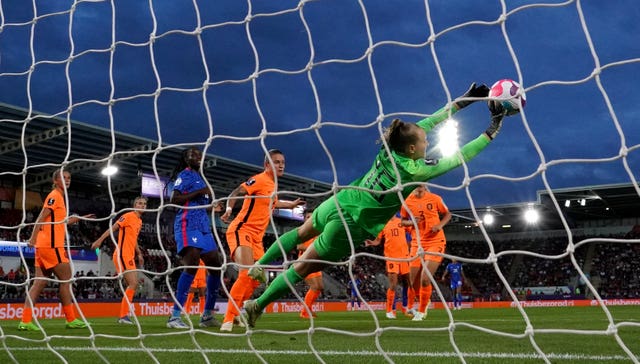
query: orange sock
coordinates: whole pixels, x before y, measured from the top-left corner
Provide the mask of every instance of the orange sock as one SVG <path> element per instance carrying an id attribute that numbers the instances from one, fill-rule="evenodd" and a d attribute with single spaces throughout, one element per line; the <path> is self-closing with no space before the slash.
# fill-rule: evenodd
<path id="1" fill-rule="evenodd" d="M 74 321 L 76 318 L 75 312 L 73 304 L 70 304 L 62 307 L 67 321 L 68 322 Z"/>
<path id="2" fill-rule="evenodd" d="M 21 321 L 25 323 L 29 323 L 32 321 L 33 309 L 30 307 L 25 307 L 23 310 L 22 319 Z"/>
<path id="3" fill-rule="evenodd" d="M 201 315 L 204 311 L 205 304 L 206 300 L 206 297 L 203 295 L 199 295 L 199 312 Z"/>
<path id="4" fill-rule="evenodd" d="M 427 287 L 421 287 L 419 298 L 419 312 L 423 312 L 422 313 L 426 312 L 426 309 L 430 301 L 430 299 L 432 292 L 433 287 L 430 285 Z"/>
<path id="5" fill-rule="evenodd" d="M 387 288 L 386 305 L 386 311 L 388 312 L 392 312 L 393 310 L 393 305 L 395 298 L 395 290 L 393 290 L 389 288 L 388 290 Z"/>
<path id="6" fill-rule="evenodd" d="M 130 305 L 133 301 L 134 293 L 135 295 L 135 290 L 133 289 L 127 288 L 121 302 L 120 312 L 120 316 L 118 317 L 124 317 L 129 315 L 130 311 Z"/>
<path id="7" fill-rule="evenodd" d="M 252 279 L 248 275 L 248 270 L 245 269 L 241 270 L 237 279 L 233 285 L 230 291 L 230 297 L 228 301 L 227 310 L 223 322 L 232 322 L 235 317 L 240 314 L 235 305 L 241 308 L 243 303 L 243 299 L 249 290 L 248 288 L 252 287 Z"/>
<path id="8" fill-rule="evenodd" d="M 189 292 L 187 298 L 183 307 L 184 307 L 185 312 L 187 312 L 187 314 L 191 314 L 191 307 L 194 296 L 194 294 L 193 292 Z"/>
<path id="9" fill-rule="evenodd" d="M 256 280 L 252 279 L 249 285 L 248 284 L 243 295 L 243 302 L 251 298 L 252 295 L 256 288 L 260 286 L 261 283 Z"/>
<path id="10" fill-rule="evenodd" d="M 413 309 L 414 305 L 415 297 L 416 297 L 416 293 L 413 287 L 409 287 L 407 295 L 408 297 L 408 304 L 407 302 L 408 309 Z"/>
<path id="11" fill-rule="evenodd" d="M 313 313 L 313 311 L 312 306 L 318 298 L 319 297 L 321 292 L 317 290 L 310 289 L 305 296 L 305 303 L 309 308 Z"/>

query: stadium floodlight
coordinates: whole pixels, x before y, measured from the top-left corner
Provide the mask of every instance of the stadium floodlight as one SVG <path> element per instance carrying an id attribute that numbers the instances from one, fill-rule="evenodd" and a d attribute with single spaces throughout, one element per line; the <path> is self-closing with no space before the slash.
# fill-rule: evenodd
<path id="1" fill-rule="evenodd" d="M 118 168 L 115 166 L 114 166 L 111 165 L 107 166 L 101 170 L 101 174 L 105 176 L 110 176 L 114 175 L 118 172 Z"/>
<path id="2" fill-rule="evenodd" d="M 532 208 L 529 208 L 529 209 L 525 211 L 524 218 L 526 222 L 530 224 L 534 224 L 538 222 L 540 217 L 538 211 Z"/>
<path id="3" fill-rule="evenodd" d="M 458 136 L 458 122 L 453 119 L 447 119 L 440 128 L 438 132 L 438 141 L 437 148 L 439 149 L 442 156 L 445 157 L 454 155 L 459 149 Z"/>
<path id="4" fill-rule="evenodd" d="M 495 220 L 494 216 L 490 213 L 486 213 L 483 217 L 483 221 L 485 225 L 491 225 L 493 224 Z"/>

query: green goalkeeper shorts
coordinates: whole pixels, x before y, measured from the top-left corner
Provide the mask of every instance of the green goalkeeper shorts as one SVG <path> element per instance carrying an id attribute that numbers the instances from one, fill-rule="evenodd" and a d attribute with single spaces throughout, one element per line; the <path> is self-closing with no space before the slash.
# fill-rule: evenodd
<path id="1" fill-rule="evenodd" d="M 314 210 L 312 217 L 313 225 L 315 229 L 321 232 L 314 243 L 316 251 L 321 259 L 333 262 L 339 261 L 346 256 L 351 255 L 351 246 L 350 239 L 352 239 L 354 248 L 363 244 L 366 239 L 372 238 L 371 234 L 359 226 L 348 213 L 342 210 L 343 221 L 339 213 L 335 198 L 331 197 L 325 201 Z M 347 232 L 348 230 L 350 234 L 350 238 Z"/>

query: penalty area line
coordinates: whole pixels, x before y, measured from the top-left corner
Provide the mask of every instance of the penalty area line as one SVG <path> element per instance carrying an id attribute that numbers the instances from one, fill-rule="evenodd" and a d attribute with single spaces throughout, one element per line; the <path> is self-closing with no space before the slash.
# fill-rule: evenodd
<path id="1" fill-rule="evenodd" d="M 207 353 L 230 354 L 248 354 L 257 353 L 263 355 L 313 355 L 315 352 L 308 350 L 257 350 L 255 351 L 243 349 L 215 349 L 203 349 L 199 352 Z M 630 357 L 621 355 L 590 355 L 566 353 L 545 353 L 548 359 L 576 360 L 600 362 L 607 361 L 628 361 Z M 542 357 L 535 353 L 530 354 L 522 353 L 478 352 L 469 353 L 469 352 L 462 353 L 463 357 L 468 358 L 517 359 L 539 359 Z M 182 353 L 193 352 L 195 349 L 179 348 L 158 348 L 148 347 L 144 348 L 124 347 L 96 347 L 95 349 L 99 351 L 136 352 L 169 353 Z M 386 352 L 386 355 L 400 357 L 418 357 L 439 358 L 458 357 L 458 354 L 454 352 Z M 382 353 L 375 351 L 342 351 L 325 350 L 316 352 L 319 356 L 382 356 Z M 57 351 L 93 351 L 95 348 L 79 347 L 52 347 Z M 20 347 L 14 348 L 7 348 L 11 351 L 48 351 L 48 348 Z"/>

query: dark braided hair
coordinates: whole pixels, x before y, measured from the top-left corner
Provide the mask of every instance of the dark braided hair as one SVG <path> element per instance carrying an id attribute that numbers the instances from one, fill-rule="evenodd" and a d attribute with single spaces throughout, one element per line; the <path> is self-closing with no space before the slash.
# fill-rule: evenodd
<path id="1" fill-rule="evenodd" d="M 179 161 L 173 170 L 170 177 L 170 181 L 175 181 L 180 172 L 184 170 L 188 165 L 186 161 L 186 157 L 188 152 L 193 149 L 196 149 L 194 148 L 189 148 L 185 150 L 181 153 L 181 157 Z"/>
<path id="2" fill-rule="evenodd" d="M 173 184 L 177 178 L 181 171 L 183 171 L 188 165 L 186 161 L 187 154 L 192 150 L 197 148 L 192 147 L 184 150 L 181 154 L 181 157 L 177 164 L 174 168 L 170 176 L 168 183 L 164 187 L 164 194 L 166 195 L 171 191 L 168 191 L 169 186 Z"/>

